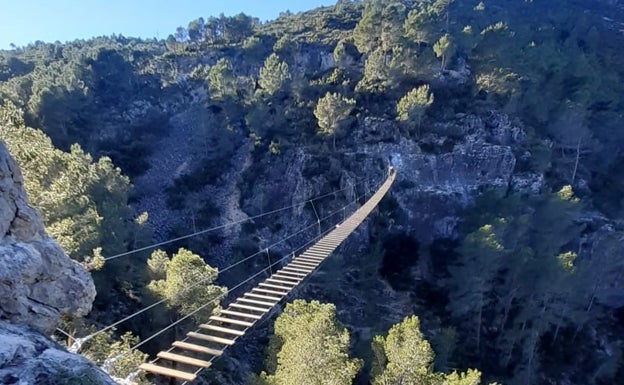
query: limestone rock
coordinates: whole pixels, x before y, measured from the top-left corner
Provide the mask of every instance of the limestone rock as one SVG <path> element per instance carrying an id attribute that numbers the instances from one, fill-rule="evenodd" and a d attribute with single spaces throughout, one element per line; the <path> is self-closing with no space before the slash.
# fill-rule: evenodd
<path id="1" fill-rule="evenodd" d="M 35 209 L 29 206 L 23 184 L 22 176 L 16 164 L 10 156 L 4 144 L 0 142 L 0 318 L 15 323 L 28 325 L 42 332 L 48 332 L 53 330 L 62 312 L 83 315 L 90 311 L 96 293 L 92 278 L 83 268 L 69 258 L 65 253 L 45 232 L 41 217 Z"/>
<path id="2" fill-rule="evenodd" d="M 47 339 L 38 332 L 0 321 L 0 369 L 0 384 L 29 384 L 46 385 L 69 384 L 111 385 L 116 383 L 95 365 L 81 356 L 69 353 L 57 344 Z"/>
<path id="3" fill-rule="evenodd" d="M 404 139 L 398 143 L 383 143 L 367 150 L 373 153 L 380 153 L 391 162 L 398 172 L 392 195 L 407 216 L 404 220 L 397 224 L 423 242 L 429 242 L 436 238 L 452 238 L 458 221 L 457 214 L 470 203 L 479 189 L 487 186 L 495 189 L 506 190 L 511 183 L 516 163 L 516 159 L 510 147 L 490 143 L 472 138 L 454 145 L 450 152 L 436 153 L 423 151 L 417 143 Z M 370 168 L 375 168 L 371 163 Z"/>

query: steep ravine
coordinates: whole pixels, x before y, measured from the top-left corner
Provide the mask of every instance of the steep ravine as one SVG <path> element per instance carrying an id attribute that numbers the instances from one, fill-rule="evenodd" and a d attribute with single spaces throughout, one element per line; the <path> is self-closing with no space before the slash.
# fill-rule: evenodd
<path id="1" fill-rule="evenodd" d="M 365 185 L 359 185 L 355 190 L 350 188 L 361 178 L 370 178 L 367 186 L 373 188 L 382 177 L 386 165 L 391 162 L 398 171 L 398 177 L 387 200 L 393 209 L 382 208 L 347 240 L 338 252 L 301 288 L 296 291 L 294 296 L 336 303 L 339 318 L 350 330 L 356 352 L 365 350 L 374 334 L 380 333 L 407 315 L 420 311 L 411 290 L 396 290 L 379 272 L 381 261 L 378 251 L 370 248 L 388 234 L 400 234 L 413 240 L 415 245 L 426 245 L 439 238 L 454 238 L 460 211 L 467 207 L 482 188 L 495 188 L 503 193 L 509 190 L 536 192 L 543 187 L 542 175 L 516 174 L 517 156 L 513 149 L 520 147 L 525 137 L 524 130 L 501 113 L 492 112 L 482 116 L 460 115 L 450 122 L 439 123 L 430 131 L 443 133 L 453 131 L 458 139 L 449 146 L 443 134 L 431 134 L 420 140 L 410 139 L 390 140 L 395 130 L 393 121 L 368 120 L 333 154 L 311 147 L 288 148 L 277 155 L 255 153 L 250 163 L 252 147 L 240 147 L 223 181 L 207 188 L 212 197 L 238 196 L 238 201 L 229 200 L 214 223 L 226 223 L 232 219 L 289 206 L 335 190 L 345 190 L 314 204 L 321 218 L 365 191 Z M 230 247 L 241 238 L 253 239 L 259 250 L 317 220 L 311 205 L 305 204 L 223 235 L 223 247 L 211 248 L 206 258 L 208 263 L 227 266 Z M 269 331 L 272 322 L 268 321 L 255 329 L 221 359 L 212 373 L 218 384 L 241 384 L 248 372 L 259 370 L 264 354 L 261 343 Z M 405 251 L 407 262 L 411 267 L 404 272 L 414 283 L 427 278 L 427 261 L 420 257 L 416 246 L 414 250 Z M 271 249 L 272 257 L 278 258 L 314 235 L 315 231 L 310 232 Z M 385 227 L 384 234 L 374 234 L 371 224 L 379 213 Z M 154 163 L 151 175 L 172 175 Z M 263 260 L 248 268 L 248 273 L 262 267 Z M 238 180 L 238 188 L 224 182 Z"/>

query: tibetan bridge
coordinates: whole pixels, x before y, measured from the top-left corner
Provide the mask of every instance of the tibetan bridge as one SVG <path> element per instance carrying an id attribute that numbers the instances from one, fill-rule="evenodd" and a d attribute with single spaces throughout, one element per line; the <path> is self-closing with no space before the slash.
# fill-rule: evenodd
<path id="1" fill-rule="evenodd" d="M 233 301 L 216 315 L 210 316 L 206 323 L 200 324 L 197 331 L 189 332 L 183 340 L 173 342 L 169 350 L 159 352 L 155 360 L 141 365 L 139 369 L 150 373 L 188 382 L 195 380 L 201 371 L 211 366 L 212 362 L 221 356 L 227 348 L 235 344 L 245 333 L 274 309 L 288 294 L 317 269 L 320 264 L 358 227 L 375 208 L 390 188 L 396 177 L 396 171 L 390 168 L 386 179 L 368 201 L 332 230 L 301 254 L 293 258 L 285 265 L 251 290 Z"/>

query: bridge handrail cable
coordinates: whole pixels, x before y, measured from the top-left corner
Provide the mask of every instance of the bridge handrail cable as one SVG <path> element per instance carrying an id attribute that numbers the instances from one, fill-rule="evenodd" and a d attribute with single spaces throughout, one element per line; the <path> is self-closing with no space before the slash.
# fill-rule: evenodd
<path id="1" fill-rule="evenodd" d="M 74 339 L 78 344 L 73 350 L 79 351 L 82 343 L 123 323 L 153 308 L 166 302 L 168 299 L 161 299 L 121 319 L 98 330 L 86 336 Z M 287 236 L 258 251 L 218 271 L 219 274 L 224 273 L 238 266 L 263 253 L 268 249 L 272 248 L 318 225 L 319 221 L 316 221 Z M 207 277 L 188 286 L 183 287 L 178 293 L 181 294 L 209 280 L 212 277 Z M 363 197 L 363 195 L 361 195 L 342 207 L 338 211 L 344 209 Z M 335 215 L 337 211 L 334 211 L 329 215 L 321 219 L 320 222 L 327 220 L 331 216 Z M 310 243 L 309 241 L 306 245 Z"/>

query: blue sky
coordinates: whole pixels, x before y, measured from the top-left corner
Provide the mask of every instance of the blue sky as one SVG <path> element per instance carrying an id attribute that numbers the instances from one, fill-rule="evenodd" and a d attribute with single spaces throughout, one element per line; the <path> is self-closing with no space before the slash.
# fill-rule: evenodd
<path id="1" fill-rule="evenodd" d="M 232 15 L 242 12 L 264 20 L 275 19 L 281 11 L 289 10 L 294 13 L 315 8 L 335 4 L 337 0 L 106 0 L 0 0 L 0 49 L 9 49 L 11 42 L 19 47 L 38 40 L 46 42 L 65 41 L 102 35 L 121 34 L 129 37 L 164 38 L 173 33 L 178 26 L 186 26 L 189 21 L 202 17 L 217 16 L 221 13 Z"/>

